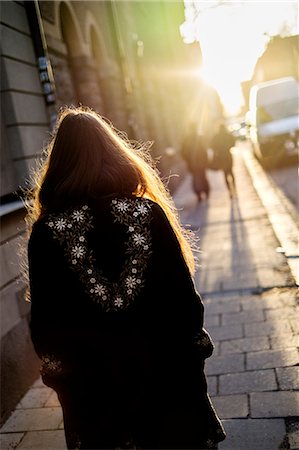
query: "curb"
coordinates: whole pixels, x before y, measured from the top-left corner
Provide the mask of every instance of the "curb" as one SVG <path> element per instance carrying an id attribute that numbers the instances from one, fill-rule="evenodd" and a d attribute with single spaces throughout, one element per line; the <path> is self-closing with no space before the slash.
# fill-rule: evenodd
<path id="1" fill-rule="evenodd" d="M 244 149 L 242 153 L 244 162 L 252 180 L 253 185 L 266 211 L 275 234 L 281 246 L 276 250 L 285 254 L 289 266 L 297 286 L 299 285 L 299 258 L 298 235 L 298 228 L 296 222 L 291 214 L 294 208 L 289 201 L 279 189 L 273 185 L 273 183 L 260 164 L 249 149 Z"/>

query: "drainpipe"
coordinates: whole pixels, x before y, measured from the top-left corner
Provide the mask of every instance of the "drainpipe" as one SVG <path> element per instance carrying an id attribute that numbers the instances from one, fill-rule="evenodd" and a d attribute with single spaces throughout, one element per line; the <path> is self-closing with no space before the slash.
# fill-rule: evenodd
<path id="1" fill-rule="evenodd" d="M 133 121 L 133 114 L 131 102 L 131 98 L 129 98 L 132 94 L 132 84 L 131 80 L 127 61 L 126 54 L 121 34 L 121 30 L 117 8 L 115 0 L 110 0 L 111 8 L 114 27 L 117 45 L 120 61 L 120 65 L 124 82 L 125 88 L 126 97 L 125 102 L 127 111 L 128 119 L 128 126 L 130 133 L 130 138 L 135 140 L 135 131 Z"/>
<path id="2" fill-rule="evenodd" d="M 56 119 L 57 115 L 55 107 L 56 102 L 55 85 L 52 69 L 48 53 L 46 40 L 40 11 L 38 1 L 34 0 L 35 1 L 25 1 L 24 4 L 26 12 L 37 61 L 37 65 L 39 72 L 39 76 L 46 105 L 50 120 L 50 124 L 52 129 Z"/>

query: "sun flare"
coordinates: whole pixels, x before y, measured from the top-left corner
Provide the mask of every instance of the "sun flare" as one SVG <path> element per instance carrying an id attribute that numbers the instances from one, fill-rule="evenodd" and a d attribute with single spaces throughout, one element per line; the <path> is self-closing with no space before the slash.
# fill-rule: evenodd
<path id="1" fill-rule="evenodd" d="M 270 36 L 280 33 L 293 34 L 298 33 L 298 2 L 252 1 L 222 2 L 193 1 L 185 0 L 185 12 L 186 20 L 181 29 L 185 42 L 199 41 L 202 52 L 203 63 L 200 75 L 205 82 L 216 89 L 228 114 L 237 113 L 244 102 L 240 83 L 251 78 L 257 59 L 263 52 Z"/>
<path id="2" fill-rule="evenodd" d="M 227 113 L 232 114 L 237 112 L 242 104 L 243 100 L 241 88 L 242 87 L 236 88 L 241 85 L 238 78 L 232 78 L 230 74 L 225 71 L 220 72 L 216 66 L 213 70 L 213 66 L 207 66 L 203 65 L 200 70 L 199 73 L 200 78 L 207 84 L 214 88 L 218 93 Z"/>

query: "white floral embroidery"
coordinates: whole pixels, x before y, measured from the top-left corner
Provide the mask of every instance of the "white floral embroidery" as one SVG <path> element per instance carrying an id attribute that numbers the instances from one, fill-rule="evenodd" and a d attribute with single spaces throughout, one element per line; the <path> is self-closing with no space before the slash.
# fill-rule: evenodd
<path id="1" fill-rule="evenodd" d="M 123 299 L 121 297 L 117 297 L 114 301 L 114 303 L 117 307 L 121 307 L 123 304 Z"/>
<path id="2" fill-rule="evenodd" d="M 77 211 L 74 211 L 72 215 L 74 219 L 78 222 L 82 222 L 84 219 L 84 212 L 79 210 L 75 210 Z"/>
<path id="3" fill-rule="evenodd" d="M 116 206 L 119 211 L 122 212 L 126 212 L 128 210 L 129 206 L 127 202 L 123 201 L 118 201 L 120 202 L 116 202 Z"/>
<path id="4" fill-rule="evenodd" d="M 100 284 L 96 284 L 94 290 L 94 292 L 100 296 L 103 296 L 101 295 L 105 294 L 106 290 L 104 286 Z"/>
<path id="5" fill-rule="evenodd" d="M 141 245 L 145 243 L 145 241 L 146 241 L 144 236 L 138 233 L 137 233 L 133 235 L 133 239 L 135 244 L 137 245 Z"/>
<path id="6" fill-rule="evenodd" d="M 55 223 L 55 228 L 60 231 L 64 230 L 65 229 L 67 224 L 66 221 L 67 220 L 62 219 L 58 219 Z"/>
<path id="7" fill-rule="evenodd" d="M 147 213 L 148 212 L 148 208 L 143 204 L 141 204 L 137 206 L 137 211 L 143 215 Z"/>
<path id="8" fill-rule="evenodd" d="M 85 253 L 85 251 L 84 247 L 79 245 L 75 245 L 72 249 L 72 251 L 73 255 L 77 258 L 81 258 Z"/>
<path id="9" fill-rule="evenodd" d="M 139 198 L 125 198 L 121 199 L 113 199 L 110 204 L 112 216 L 115 222 L 125 227 L 127 238 L 125 242 L 126 252 L 126 259 L 117 281 L 112 281 L 105 277 L 96 264 L 96 260 L 92 249 L 88 245 L 88 233 L 94 229 L 93 219 L 91 211 L 87 205 L 77 207 L 56 215 L 50 215 L 47 224 L 52 231 L 54 238 L 58 240 L 71 267 L 78 275 L 80 281 L 85 288 L 86 294 L 106 311 L 116 311 L 127 308 L 136 297 L 142 288 L 146 269 L 151 252 L 151 237 L 149 224 L 152 218 L 151 211 L 151 201 Z"/>
<path id="10" fill-rule="evenodd" d="M 135 277 L 129 276 L 128 276 L 125 281 L 125 282 L 127 286 L 127 287 L 131 288 L 135 288 L 137 281 Z"/>

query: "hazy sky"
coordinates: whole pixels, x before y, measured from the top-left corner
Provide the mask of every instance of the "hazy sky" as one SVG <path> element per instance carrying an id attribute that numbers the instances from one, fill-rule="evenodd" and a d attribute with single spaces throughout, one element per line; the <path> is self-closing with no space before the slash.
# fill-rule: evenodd
<path id="1" fill-rule="evenodd" d="M 196 1 L 185 0 L 185 9 L 186 21 L 181 27 L 181 33 L 187 43 L 199 39 L 203 55 L 203 63 L 201 75 L 207 82 L 217 89 L 227 110 L 231 113 L 236 112 L 243 101 L 240 89 L 240 82 L 251 78 L 256 60 L 263 52 L 270 36 L 282 33 L 284 35 L 299 34 L 298 11 L 298 1 L 256 1 L 252 0 L 238 1 L 228 1 L 222 2 L 210 0 L 202 1 Z"/>

